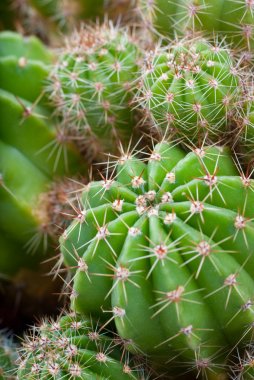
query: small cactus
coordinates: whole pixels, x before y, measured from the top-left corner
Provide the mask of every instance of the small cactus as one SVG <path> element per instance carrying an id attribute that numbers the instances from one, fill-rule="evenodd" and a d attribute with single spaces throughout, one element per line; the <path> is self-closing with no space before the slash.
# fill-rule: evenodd
<path id="1" fill-rule="evenodd" d="M 99 379 L 103 380 L 110 379 L 114 380 L 141 379 L 142 371 L 137 367 L 131 368 L 131 361 L 123 346 L 124 342 L 119 339 L 110 336 L 99 324 L 84 318 L 69 314 L 60 318 L 56 321 L 49 321 L 43 322 L 39 328 L 34 328 L 31 335 L 26 337 L 21 351 L 19 368 L 17 376 L 19 380 L 37 380 L 52 378 L 66 380 L 82 379 L 87 380 Z"/>
<path id="2" fill-rule="evenodd" d="M 160 48 L 154 52 L 148 53 L 144 63 L 141 81 L 140 92 L 137 97 L 137 101 L 144 110 L 146 117 L 150 117 L 155 128 L 177 134 L 195 142 L 203 140 L 206 135 L 210 141 L 219 142 L 229 130 L 228 123 L 238 95 L 239 74 L 230 55 L 229 49 L 217 44 L 212 44 L 203 39 L 198 38 L 177 41 L 165 48 Z"/>
<path id="3" fill-rule="evenodd" d="M 224 367 L 229 348 L 241 342 L 242 337 L 251 335 L 254 316 L 253 301 L 253 284 L 254 259 L 252 247 L 254 239 L 253 208 L 254 197 L 252 180 L 239 174 L 227 150 L 217 147 L 202 147 L 187 154 L 174 143 L 160 142 L 147 158 L 147 164 L 129 152 L 122 156 L 112 174 L 104 177 L 102 181 L 92 182 L 84 191 L 82 197 L 83 206 L 82 217 L 71 224 L 60 239 L 61 249 L 66 265 L 72 268 L 74 285 L 71 296 L 73 309 L 77 312 L 104 316 L 107 322 L 114 320 L 119 334 L 123 339 L 131 339 L 144 352 L 158 362 L 175 361 L 186 367 L 190 366 L 208 378 L 219 379 Z"/>
<path id="4" fill-rule="evenodd" d="M 126 142 L 133 133 L 134 117 L 130 103 L 132 99 L 132 88 L 133 82 L 136 78 L 139 50 L 136 44 L 126 30 L 120 30 L 110 23 L 106 23 L 101 26 L 86 26 L 74 34 L 68 42 L 51 74 L 51 82 L 49 86 L 49 92 L 59 114 L 63 120 L 62 128 L 80 131 L 88 141 L 87 148 L 97 153 L 107 150 L 115 151 L 116 147 L 115 139 L 121 139 Z"/>
<path id="5" fill-rule="evenodd" d="M 155 0 L 138 0 L 138 6 L 139 12 L 146 23 L 153 29 L 164 36 L 172 38 L 176 35 L 191 34 L 198 31 L 202 31 L 204 35 L 216 33 L 220 34 L 222 38 L 233 44 L 235 48 L 243 48 L 250 51 L 253 47 L 254 39 L 254 4 L 253 0 L 220 0 L 216 1 L 212 0 L 185 0 L 181 1 Z"/>

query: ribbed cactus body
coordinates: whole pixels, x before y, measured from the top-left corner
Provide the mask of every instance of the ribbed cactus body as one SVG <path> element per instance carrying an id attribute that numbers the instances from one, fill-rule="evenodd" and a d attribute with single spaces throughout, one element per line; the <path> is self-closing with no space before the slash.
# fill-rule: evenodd
<path id="1" fill-rule="evenodd" d="M 228 118 L 232 113 L 237 97 L 239 78 L 228 49 L 218 45 L 212 44 L 202 39 L 179 40 L 170 46 L 148 54 L 146 58 L 142 73 L 142 79 L 140 91 L 137 101 L 151 118 L 155 128 L 184 136 L 194 142 L 203 140 L 205 136 L 212 141 L 218 142 L 228 131 Z"/>
<path id="2" fill-rule="evenodd" d="M 229 42 L 233 43 L 235 48 L 244 48 L 249 50 L 253 47 L 254 27 L 254 4 L 252 0 L 189 0 L 178 1 L 158 0 L 145 1 L 141 0 L 139 2 L 140 13 L 151 26 L 164 36 L 173 38 L 176 34 L 181 35 L 199 31 L 203 31 L 205 35 L 214 33 L 221 34 L 221 37 Z"/>
<path id="3" fill-rule="evenodd" d="M 52 60 L 51 53 L 35 38 L 24 39 L 17 34 L 10 32 L 3 32 L 0 36 L 0 111 L 1 115 L 0 138 L 0 171 L 1 175 L 0 198 L 0 224 L 4 235 L 18 243 L 21 251 L 24 245 L 30 241 L 30 247 L 32 251 L 43 250 L 40 238 L 47 235 L 46 227 L 52 222 L 48 220 L 44 207 L 46 202 L 41 202 L 42 195 L 51 189 L 54 180 L 76 172 L 80 169 L 79 157 L 74 147 L 63 133 L 59 133 L 50 119 L 51 110 L 48 105 L 48 101 L 43 93 L 43 86 L 49 71 L 49 64 Z M 40 237 L 35 234 L 39 233 Z"/>
<path id="4" fill-rule="evenodd" d="M 67 265 L 74 269 L 74 289 L 72 295 L 72 307 L 76 312 L 99 314 L 104 311 L 104 318 L 114 319 L 120 336 L 127 339 L 132 339 L 143 352 L 160 357 L 185 358 L 186 368 L 191 362 L 198 371 L 204 371 L 212 378 L 212 371 L 221 372 L 220 360 L 225 360 L 228 347 L 239 343 L 243 335 L 248 339 L 254 316 L 252 302 L 254 285 L 253 281 L 254 261 L 252 243 L 254 238 L 253 209 L 253 180 L 239 176 L 227 151 L 216 147 L 197 149 L 187 154 L 174 144 L 159 143 L 145 163 L 134 156 L 124 155 L 120 160 L 113 175 L 100 182 L 92 182 L 83 193 L 82 201 L 85 208 L 61 237 L 61 249 Z"/>
<path id="5" fill-rule="evenodd" d="M 134 121 L 130 103 L 132 99 L 132 87 L 137 71 L 137 61 L 139 54 L 138 48 L 126 31 L 116 29 L 112 24 L 99 26 L 84 28 L 74 34 L 63 51 L 51 75 L 51 83 L 48 88 L 58 111 L 63 120 L 63 128 L 69 128 L 80 131 L 84 136 L 94 138 L 94 146 L 98 146 L 97 151 L 116 150 L 116 137 L 127 142 L 133 131 Z"/>
<path id="6" fill-rule="evenodd" d="M 105 330 L 101 329 L 99 324 L 88 320 L 88 319 L 68 315 L 58 319 L 56 322 L 46 322 L 38 330 L 38 336 L 33 335 L 26 340 L 21 356 L 21 360 L 18 375 L 18 380 L 36 380 L 57 378 L 62 379 L 95 380 L 93 379 L 104 380 L 108 379 L 117 380 L 141 379 L 138 367 L 136 368 L 131 368 L 128 358 L 128 356 L 121 346 L 121 340 L 107 335 Z"/>

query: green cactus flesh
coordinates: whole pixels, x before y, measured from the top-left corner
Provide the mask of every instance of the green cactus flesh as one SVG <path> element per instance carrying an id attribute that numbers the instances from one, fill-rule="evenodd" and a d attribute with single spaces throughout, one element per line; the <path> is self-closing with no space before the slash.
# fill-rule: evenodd
<path id="1" fill-rule="evenodd" d="M 94 380 L 94 379 L 103 380 L 110 379 L 115 380 L 140 379 L 139 374 L 140 371 L 138 367 L 132 368 L 128 356 L 122 347 L 123 342 L 118 338 L 106 335 L 106 331 L 101 329 L 100 325 L 89 320 L 71 315 L 67 315 L 58 319 L 56 322 L 44 322 L 35 336 L 35 330 L 31 336 L 26 339 L 21 357 L 18 375 L 19 380 L 63 379 Z"/>
<path id="2" fill-rule="evenodd" d="M 139 7 L 142 15 L 148 23 L 156 29 L 161 34 L 168 37 L 173 37 L 177 34 L 180 34 L 198 31 L 202 31 L 206 34 L 219 33 L 223 38 L 233 43 L 235 48 L 244 48 L 249 50 L 253 47 L 254 27 L 254 4 L 253 0 L 187 0 L 180 1 L 156 0 L 147 1 L 143 0 L 139 0 Z"/>
<path id="3" fill-rule="evenodd" d="M 202 140 L 205 136 L 216 142 L 228 131 L 228 118 L 237 99 L 239 79 L 228 49 L 217 45 L 213 45 L 202 39 L 178 41 L 167 48 L 156 51 L 147 55 L 142 74 L 142 83 L 137 101 L 145 111 L 145 115 L 150 115 L 154 126 L 164 131 L 175 132 L 186 137 L 192 141 Z"/>
<path id="4" fill-rule="evenodd" d="M 15 33 L 3 31 L 0 35 L 0 111 L 1 115 L 0 136 L 0 215 L 1 235 L 7 236 L 17 242 L 19 247 L 17 251 L 22 252 L 24 244 L 30 241 L 34 251 L 41 243 L 36 239 L 36 230 L 43 236 L 45 232 L 43 227 L 49 222 L 44 220 L 43 214 L 40 210 L 42 194 L 50 189 L 54 180 L 75 172 L 80 169 L 79 157 L 74 147 L 68 140 L 66 136 L 55 127 L 50 119 L 51 110 L 47 105 L 48 100 L 43 95 L 43 84 L 49 73 L 49 64 L 52 60 L 51 53 L 34 37 L 25 39 Z"/>
<path id="5" fill-rule="evenodd" d="M 49 90 L 59 112 L 63 119 L 63 127 L 78 129 L 87 136 L 94 136 L 98 141 L 100 151 L 107 149 L 115 150 L 116 146 L 112 139 L 121 138 L 124 142 L 130 137 L 133 131 L 133 113 L 129 104 L 132 98 L 132 85 L 137 69 L 138 48 L 126 31 L 117 29 L 110 24 L 103 24 L 102 26 L 86 27 L 74 34 L 60 56 L 59 61 L 52 72 Z"/>
<path id="6" fill-rule="evenodd" d="M 254 318 L 253 299 L 253 286 L 254 260 L 253 251 L 254 225 L 252 220 L 254 196 L 252 179 L 237 176 L 237 171 L 227 151 L 217 147 L 211 147 L 196 149 L 187 154 L 174 144 L 162 142 L 156 146 L 146 163 L 128 154 L 121 157 L 113 174 L 98 182 L 92 182 L 83 192 L 82 200 L 84 208 L 62 236 L 60 240 L 62 253 L 66 264 L 74 271 L 74 288 L 72 294 L 72 306 L 75 312 L 100 314 L 104 311 L 104 317 L 115 321 L 120 336 L 132 340 L 145 353 L 162 357 L 182 356 L 200 370 L 220 371 L 216 364 L 217 355 L 226 355 L 227 345 L 237 344 L 243 335 L 248 338 Z"/>

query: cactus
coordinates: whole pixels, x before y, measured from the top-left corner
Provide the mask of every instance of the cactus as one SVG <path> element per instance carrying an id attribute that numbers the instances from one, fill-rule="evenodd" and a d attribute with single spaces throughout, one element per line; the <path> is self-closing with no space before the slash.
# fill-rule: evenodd
<path id="1" fill-rule="evenodd" d="M 250 51 L 253 47 L 254 27 L 254 2 L 251 0 L 190 0 L 184 0 L 180 2 L 164 0 L 138 0 L 138 6 L 139 12 L 148 25 L 164 36 L 173 38 L 176 34 L 181 35 L 201 31 L 206 35 L 208 34 L 219 33 L 222 39 L 227 39 L 228 42 L 233 43 L 235 48 L 243 48 Z"/>
<path id="2" fill-rule="evenodd" d="M 252 179 L 239 175 L 227 150 L 217 147 L 201 147 L 187 154 L 174 143 L 162 142 L 157 145 L 147 159 L 147 165 L 134 154 L 127 153 L 120 158 L 112 175 L 104 176 L 102 181 L 91 182 L 85 189 L 82 196 L 83 209 L 80 218 L 73 221 L 60 239 L 61 249 L 66 264 L 74 273 L 74 287 L 71 295 L 73 311 L 101 315 L 103 309 L 106 320 L 114 320 L 119 334 L 123 339 L 131 339 L 143 351 L 159 363 L 171 357 L 207 376 L 208 379 L 218 379 L 230 346 L 240 343 L 243 335 L 247 338 L 251 333 L 254 314 L 252 303 L 254 285 L 253 281 L 254 259 L 252 247 L 254 235 L 253 213 L 254 189 Z M 185 359 L 180 361 L 179 356 Z"/>
<path id="3" fill-rule="evenodd" d="M 61 31 L 67 32 L 77 25 L 83 20 L 92 19 L 94 20 L 98 17 L 103 17 L 104 0 L 97 0 L 93 1 L 87 0 L 71 0 L 73 1 L 64 0 L 4 0 L 3 5 L 1 3 L 1 9 L 3 13 L 0 17 L 0 25 L 8 26 L 13 29 L 24 30 L 25 33 L 30 34 L 35 34 L 40 37 L 46 42 L 50 41 L 54 43 L 59 39 Z"/>
<path id="4" fill-rule="evenodd" d="M 126 30 L 120 30 L 111 23 L 105 23 L 100 26 L 84 27 L 73 35 L 68 42 L 51 74 L 51 81 L 49 85 L 49 91 L 59 113 L 63 120 L 63 127 L 80 131 L 88 139 L 87 148 L 96 153 L 110 149 L 113 153 L 116 149 L 115 139 L 128 140 L 133 131 L 133 113 L 129 104 L 132 98 L 132 82 L 136 78 L 139 49 Z"/>
<path id="5" fill-rule="evenodd" d="M 74 174 L 82 168 L 75 146 L 69 142 L 68 137 L 54 125 L 50 119 L 51 111 L 48 105 L 48 101 L 43 92 L 43 84 L 49 74 L 49 65 L 52 61 L 51 53 L 35 37 L 23 38 L 14 32 L 1 32 L 0 37 L 0 105 L 1 120 L 0 137 L 0 212 L 1 236 L 3 240 L 9 239 L 13 245 L 17 244 L 16 254 L 12 258 L 16 257 L 18 251 L 23 257 L 23 264 L 30 266 L 30 262 L 36 261 L 22 254 L 23 246 L 29 242 L 31 251 L 37 252 L 37 262 L 41 261 L 41 254 L 44 250 L 43 239 L 46 243 L 46 237 L 51 235 L 52 219 L 50 200 L 47 196 L 58 183 L 58 190 L 65 176 L 70 174 Z M 6 251 L 15 252 L 14 247 Z M 4 269 L 0 267 L 0 272 L 4 273 Z"/>
<path id="6" fill-rule="evenodd" d="M 182 136 L 195 142 L 203 140 L 206 135 L 210 141 L 219 142 L 229 131 L 229 116 L 232 116 L 232 111 L 238 98 L 238 85 L 240 81 L 238 72 L 227 48 L 217 44 L 210 44 L 207 40 L 200 39 L 189 39 L 177 41 L 168 47 L 147 54 L 142 73 L 142 81 L 137 99 L 138 104 L 145 110 L 145 117 L 149 116 L 155 128 Z"/>
<path id="7" fill-rule="evenodd" d="M 15 360 L 17 359 L 17 355 L 16 348 L 12 340 L 12 338 L 5 334 L 4 331 L 0 331 L 0 380 L 15 380 Z"/>
<path id="8" fill-rule="evenodd" d="M 141 379 L 141 370 L 137 367 L 131 368 L 129 356 L 122 347 L 123 342 L 115 337 L 110 337 L 107 333 L 99 324 L 84 318 L 80 318 L 74 315 L 69 314 L 60 318 L 56 322 L 51 321 L 43 322 L 39 329 L 34 329 L 30 337 L 26 337 L 23 348 L 21 352 L 19 369 L 17 378 L 20 380 L 36 380 L 56 378 L 59 379 L 87 379 L 110 379 L 114 380 Z"/>

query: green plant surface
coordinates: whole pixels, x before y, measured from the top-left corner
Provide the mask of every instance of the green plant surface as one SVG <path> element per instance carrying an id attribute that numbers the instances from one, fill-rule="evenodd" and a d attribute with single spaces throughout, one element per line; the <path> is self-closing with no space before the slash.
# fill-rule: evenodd
<path id="1" fill-rule="evenodd" d="M 253 213 L 253 181 L 248 178 L 240 177 L 228 151 L 218 147 L 207 147 L 196 149 L 187 154 L 174 143 L 163 142 L 158 144 L 144 162 L 135 155 L 127 154 L 121 157 L 112 174 L 97 182 L 91 182 L 82 194 L 82 208 L 79 215 L 60 238 L 61 249 L 66 265 L 72 269 L 74 285 L 71 299 L 73 310 L 80 313 L 99 315 L 109 320 L 114 320 L 119 334 L 122 338 L 130 339 L 144 352 L 150 355 L 158 362 L 169 360 L 180 362 L 182 367 L 204 372 L 209 379 L 219 379 L 230 347 L 240 343 L 243 336 L 247 339 L 251 337 L 254 310 L 252 306 L 254 261 L 252 243 L 254 236 Z"/>

